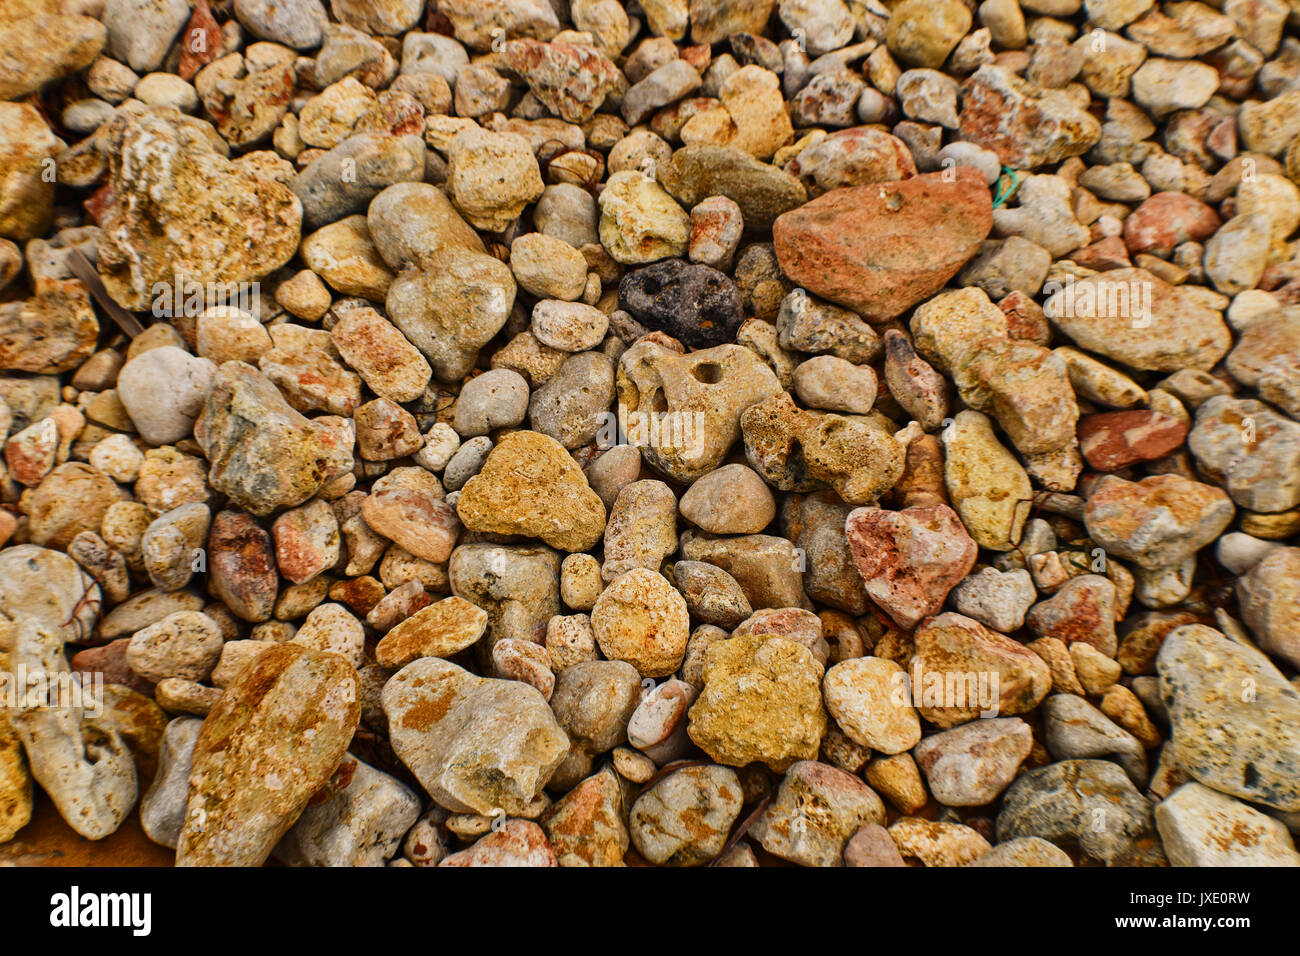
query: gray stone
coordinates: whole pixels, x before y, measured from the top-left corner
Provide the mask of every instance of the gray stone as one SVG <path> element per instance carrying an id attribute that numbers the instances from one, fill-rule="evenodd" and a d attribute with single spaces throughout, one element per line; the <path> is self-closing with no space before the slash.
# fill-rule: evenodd
<path id="1" fill-rule="evenodd" d="M 1064 849 L 1076 849 L 1085 856 L 1102 863 L 1122 865 L 1134 859 L 1141 849 L 1138 842 L 1152 837 L 1154 824 L 1150 802 L 1138 792 L 1120 767 L 1106 760 L 1063 760 L 1022 774 L 1005 793 L 995 826 L 999 844 L 1020 837 L 1038 836 Z"/>
<path id="2" fill-rule="evenodd" d="M 412 789 L 392 776 L 348 755 L 276 847 L 274 856 L 289 866 L 382 866 L 397 853 L 403 837 L 417 821 L 421 809 L 420 800 Z"/>
<path id="3" fill-rule="evenodd" d="M 152 783 L 141 799 L 140 810 L 141 828 L 153 842 L 175 849 L 183 826 L 188 795 L 189 777 L 195 744 L 203 721 L 194 717 L 179 717 L 169 722 L 162 736 L 158 756 L 158 768 Z"/>

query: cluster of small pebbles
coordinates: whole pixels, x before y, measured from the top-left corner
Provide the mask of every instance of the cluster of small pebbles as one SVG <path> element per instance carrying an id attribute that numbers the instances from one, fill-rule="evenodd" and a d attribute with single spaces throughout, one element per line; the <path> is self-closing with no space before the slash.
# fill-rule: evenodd
<path id="1" fill-rule="evenodd" d="M 79 706 L 35 692 L 0 698 L 0 845 L 21 846 L 38 799 L 91 842 L 136 825 L 184 865 L 593 866 L 1191 866 L 1300 864 L 1300 227 L 1300 1 L 1273 0 L 2 0 L 0 41 L 0 672 L 96 692 Z"/>

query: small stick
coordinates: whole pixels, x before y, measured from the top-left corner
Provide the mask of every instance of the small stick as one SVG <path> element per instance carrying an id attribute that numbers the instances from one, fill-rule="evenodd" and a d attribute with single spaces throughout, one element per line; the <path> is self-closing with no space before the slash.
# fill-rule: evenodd
<path id="1" fill-rule="evenodd" d="M 125 309 L 112 299 L 95 269 L 78 249 L 72 248 L 67 255 L 67 262 L 70 269 L 88 288 L 89 292 L 99 305 L 128 336 L 133 338 L 143 333 L 144 328 L 132 313 Z"/>

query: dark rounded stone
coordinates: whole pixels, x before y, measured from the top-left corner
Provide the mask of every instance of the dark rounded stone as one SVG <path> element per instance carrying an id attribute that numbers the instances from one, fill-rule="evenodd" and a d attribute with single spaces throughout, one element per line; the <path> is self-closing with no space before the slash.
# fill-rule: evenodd
<path id="1" fill-rule="evenodd" d="M 735 283 L 722 272 L 704 265 L 692 264 L 680 259 L 668 259 L 631 272 L 623 277 L 619 287 L 619 306 L 652 330 L 664 331 L 693 349 L 702 349 L 732 342 L 743 317 L 742 297 Z"/>

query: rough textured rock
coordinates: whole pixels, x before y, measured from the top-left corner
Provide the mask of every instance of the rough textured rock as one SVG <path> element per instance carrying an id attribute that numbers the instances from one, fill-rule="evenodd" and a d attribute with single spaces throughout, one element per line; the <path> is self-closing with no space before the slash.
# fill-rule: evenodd
<path id="1" fill-rule="evenodd" d="M 341 657 L 291 644 L 276 644 L 266 650 L 230 684 L 205 721 L 195 745 L 191 773 L 191 787 L 177 850 L 177 865 L 260 865 L 334 770 L 344 754 L 360 719 L 357 672 Z"/>
<path id="2" fill-rule="evenodd" d="M 382 699 L 394 750 L 434 799 L 451 812 L 491 814 L 498 809 L 515 816 L 526 812 L 569 752 L 569 740 L 538 691 L 522 682 L 481 678 L 451 663 L 435 658 L 421 658 L 403 668 L 385 684 Z"/>
<path id="3" fill-rule="evenodd" d="M 831 191 L 780 217 L 773 225 L 774 243 L 782 271 L 794 282 L 813 293 L 851 308 L 875 322 L 890 319 L 940 290 L 976 252 L 992 226 L 991 202 L 984 179 L 965 167 L 959 167 L 952 182 L 937 173 L 877 185 L 846 187 Z"/>
<path id="4" fill-rule="evenodd" d="M 167 289 L 184 282 L 225 284 L 256 281 L 286 263 L 298 248 L 303 207 L 286 186 L 248 172 L 248 167 L 234 165 L 215 148 L 210 138 L 177 111 L 155 108 L 141 114 L 116 117 L 109 129 L 112 199 L 101 219 L 103 230 L 98 257 L 99 272 L 115 301 L 131 310 L 150 309 L 161 285 Z"/>
<path id="5" fill-rule="evenodd" d="M 713 645 L 706 654 L 704 688 L 689 713 L 688 732 L 692 740 L 717 762 L 737 767 L 760 760 L 780 773 L 796 760 L 815 760 L 827 722 L 820 691 L 823 670 L 807 648 L 779 636 L 756 634 L 736 638 Z"/>
<path id="6" fill-rule="evenodd" d="M 351 449 L 343 445 L 337 431 L 306 419 L 289 406 L 278 390 L 257 370 L 243 362 L 228 362 L 218 370 L 211 390 L 195 424 L 195 436 L 211 464 L 210 483 L 242 507 L 257 515 L 265 515 L 278 508 L 295 506 L 312 497 L 325 481 L 351 468 Z"/>
<path id="7" fill-rule="evenodd" d="M 1173 754 L 1178 766 L 1194 779 L 1223 793 L 1286 812 L 1300 809 L 1300 790 L 1297 786 L 1296 724 L 1300 719 L 1300 694 L 1263 655 L 1200 624 L 1181 626 L 1166 637 L 1157 658 L 1161 694 L 1171 722 Z"/>

